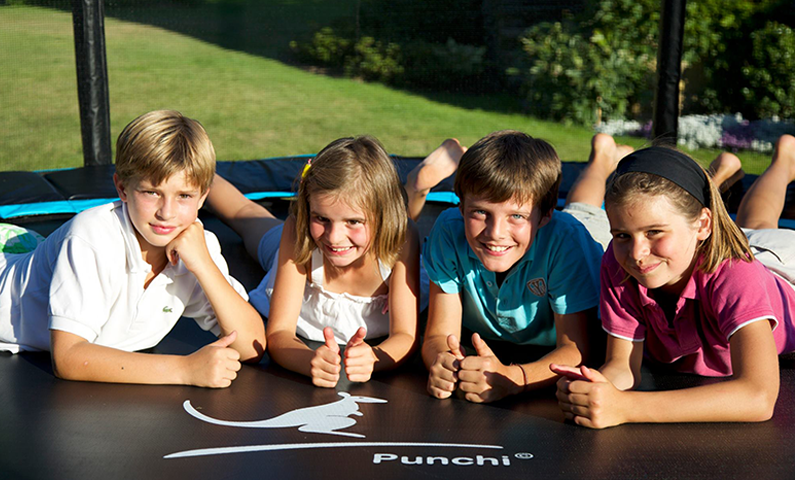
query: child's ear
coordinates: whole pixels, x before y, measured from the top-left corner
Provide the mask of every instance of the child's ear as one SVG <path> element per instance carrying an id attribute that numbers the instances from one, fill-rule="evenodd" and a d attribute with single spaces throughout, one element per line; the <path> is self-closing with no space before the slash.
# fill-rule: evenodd
<path id="1" fill-rule="evenodd" d="M 701 241 L 705 240 L 711 236 L 712 230 L 712 213 L 709 208 L 703 207 L 701 213 L 701 214 L 697 222 L 698 231 L 697 232 L 697 239 Z"/>
<path id="2" fill-rule="evenodd" d="M 197 210 L 199 210 L 202 208 L 205 201 L 209 194 L 210 190 L 209 187 L 201 196 L 199 201 Z"/>
<path id="3" fill-rule="evenodd" d="M 115 187 L 120 199 L 124 202 L 128 201 L 127 200 L 127 196 L 126 187 L 120 179 L 116 173 L 113 174 L 113 180 Z"/>
<path id="4" fill-rule="evenodd" d="M 550 222 L 554 209 L 554 207 L 540 217 L 538 228 L 540 228 L 544 226 L 548 223 Z"/>

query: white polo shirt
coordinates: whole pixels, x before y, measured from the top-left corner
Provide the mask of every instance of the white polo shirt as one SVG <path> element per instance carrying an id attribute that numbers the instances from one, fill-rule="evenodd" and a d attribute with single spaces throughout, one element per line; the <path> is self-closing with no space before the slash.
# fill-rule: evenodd
<path id="1" fill-rule="evenodd" d="M 220 333 L 214 312 L 196 277 L 180 261 L 176 266 L 168 265 L 144 290 L 144 282 L 152 267 L 143 260 L 140 247 L 124 203 L 119 201 L 84 211 L 56 230 L 33 252 L 16 255 L 0 255 L 0 351 L 50 350 L 49 329 L 61 330 L 80 336 L 92 343 L 128 351 L 134 351 L 153 347 L 165 337 L 182 315 L 193 318 L 202 329 Z M 230 275 L 216 236 L 205 230 L 205 238 L 211 257 L 232 286 L 244 299 L 248 299 L 245 288 Z"/>

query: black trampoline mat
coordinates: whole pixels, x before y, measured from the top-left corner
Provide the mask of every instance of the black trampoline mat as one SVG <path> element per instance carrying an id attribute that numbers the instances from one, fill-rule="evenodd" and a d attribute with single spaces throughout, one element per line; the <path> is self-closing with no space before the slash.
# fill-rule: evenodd
<path id="1" fill-rule="evenodd" d="M 0 395 L 0 470 L 5 478 L 113 479 L 238 478 L 478 478 L 790 478 L 795 450 L 793 407 L 795 377 L 786 357 L 782 361 L 782 390 L 774 419 L 760 424 L 704 424 L 626 425 L 597 432 L 563 422 L 551 390 L 533 393 L 486 405 L 473 404 L 458 397 L 440 401 L 425 394 L 425 373 L 417 362 L 402 372 L 380 375 L 364 385 L 342 381 L 336 390 L 316 388 L 305 378 L 264 361 L 257 365 L 246 365 L 230 388 L 219 390 L 177 386 L 122 385 L 63 381 L 53 377 L 48 354 L 0 355 L 0 375 L 6 384 Z M 211 339 L 190 320 L 183 318 L 173 332 L 155 349 L 160 353 L 188 353 Z M 210 424 L 187 414 L 182 404 L 187 401 L 203 415 L 227 421 L 257 422 L 282 416 L 298 417 L 299 422 L 272 428 L 250 428 Z M 644 387 L 679 388 L 707 381 L 698 377 L 647 373 Z M 327 434 L 298 430 L 306 423 L 317 425 L 319 417 L 349 424 Z M 337 403 L 358 397 L 386 400 L 385 404 L 357 401 L 352 410 L 333 411 Z M 321 407 L 310 416 L 303 409 Z"/>
<path id="2" fill-rule="evenodd" d="M 426 373 L 418 358 L 397 372 L 381 374 L 366 384 L 341 383 L 336 390 L 313 387 L 309 379 L 287 371 L 265 359 L 258 365 L 245 365 L 229 389 L 216 390 L 178 386 L 122 385 L 64 381 L 53 377 L 49 354 L 0 354 L 0 479 L 54 479 L 343 478 L 347 479 L 438 478 L 472 479 L 555 478 L 663 479 L 674 478 L 792 478 L 795 462 L 795 355 L 781 357 L 781 391 L 773 420 L 764 423 L 714 424 L 625 425 L 597 432 L 564 422 L 551 390 L 530 393 L 486 405 L 473 404 L 458 397 L 440 401 L 425 392 Z M 381 399 L 386 403 L 357 402 L 353 409 L 331 414 L 336 433 L 318 433 L 300 422 L 275 428 L 248 428 L 211 424 L 189 415 L 182 405 L 187 401 L 203 415 L 227 421 L 257 422 L 282 416 L 305 418 L 306 409 L 346 400 L 340 394 Z M 263 272 L 246 254 L 239 237 L 212 216 L 201 213 L 206 227 L 217 234 L 233 275 L 250 289 L 256 286 Z M 188 319 L 184 319 L 154 350 L 159 353 L 189 354 L 214 339 Z M 646 371 L 641 389 L 674 389 L 716 381 L 699 377 Z M 66 218 L 36 218 L 22 224 L 48 234 Z"/>

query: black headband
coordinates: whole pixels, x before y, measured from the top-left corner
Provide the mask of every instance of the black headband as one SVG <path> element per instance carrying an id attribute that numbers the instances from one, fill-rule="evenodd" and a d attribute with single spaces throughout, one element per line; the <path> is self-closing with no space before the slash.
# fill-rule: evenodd
<path id="1" fill-rule="evenodd" d="M 682 188 L 694 197 L 704 206 L 709 207 L 710 190 L 709 182 L 702 168 L 693 160 L 686 155 L 674 149 L 662 147 L 651 147 L 638 150 L 624 157 L 619 163 L 616 170 L 617 177 L 630 172 L 642 172 L 657 175 L 670 181 Z"/>

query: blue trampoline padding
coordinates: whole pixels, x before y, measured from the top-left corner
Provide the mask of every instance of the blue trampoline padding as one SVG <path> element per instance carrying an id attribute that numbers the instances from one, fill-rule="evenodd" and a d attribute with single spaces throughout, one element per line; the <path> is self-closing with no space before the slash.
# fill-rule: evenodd
<path id="1" fill-rule="evenodd" d="M 7 219 L 26 216 L 78 213 L 89 208 L 118 200 L 118 196 L 114 198 L 107 198 L 76 200 L 64 200 L 13 205 L 4 205 L 0 206 L 0 218 Z"/>
<path id="2" fill-rule="evenodd" d="M 0 172 L 0 218 L 7 219 L 36 215 L 71 214 L 117 199 L 117 195 L 112 179 L 115 168 L 114 164 L 88 167 L 32 172 Z M 245 161 L 217 161 L 216 171 L 239 189 L 245 195 L 254 201 L 271 198 L 288 198 L 294 195 L 295 183 L 306 162 L 313 154 Z M 581 162 L 563 162 L 558 207 L 562 207 L 567 193 L 575 182 L 585 164 Z M 460 202 L 453 189 L 453 176 L 449 176 L 427 195 L 427 201 L 456 205 Z M 723 195 L 729 212 L 735 212 L 744 193 L 748 189 L 757 175 L 747 175 Z M 781 227 L 795 229 L 795 183 L 788 187 L 785 206 L 780 223 Z M 423 159 L 416 157 L 392 156 L 401 181 L 405 183 L 408 173 Z"/>
<path id="3" fill-rule="evenodd" d="M 253 201 L 272 198 L 290 198 L 295 196 L 295 193 L 290 191 L 270 191 L 266 192 L 257 192 L 244 194 L 245 197 Z"/>
<path id="4" fill-rule="evenodd" d="M 45 179 L 39 174 L 35 172 L 31 172 L 9 171 L 0 173 L 0 205 L 9 205 L 31 203 L 60 201 L 64 199 L 62 195 Z"/>
<path id="5" fill-rule="evenodd" d="M 0 218 L 9 219 L 27 216 L 61 214 L 75 214 L 88 208 L 119 199 L 112 180 L 115 169 L 114 164 L 79 168 L 51 170 L 35 172 L 0 172 Z M 272 198 L 286 198 L 294 196 L 295 180 L 312 154 L 247 161 L 227 161 L 217 162 L 216 171 L 239 189 L 244 195 L 253 200 Z M 442 182 L 428 194 L 427 201 L 456 204 L 458 200 L 452 190 L 452 176 Z M 405 182 L 408 174 L 422 159 L 393 156 L 401 182 Z"/>
<path id="6" fill-rule="evenodd" d="M 437 192 L 431 191 L 426 197 L 427 201 L 443 203 L 448 203 L 456 205 L 460 204 L 460 199 L 455 193 L 451 192 Z"/>

